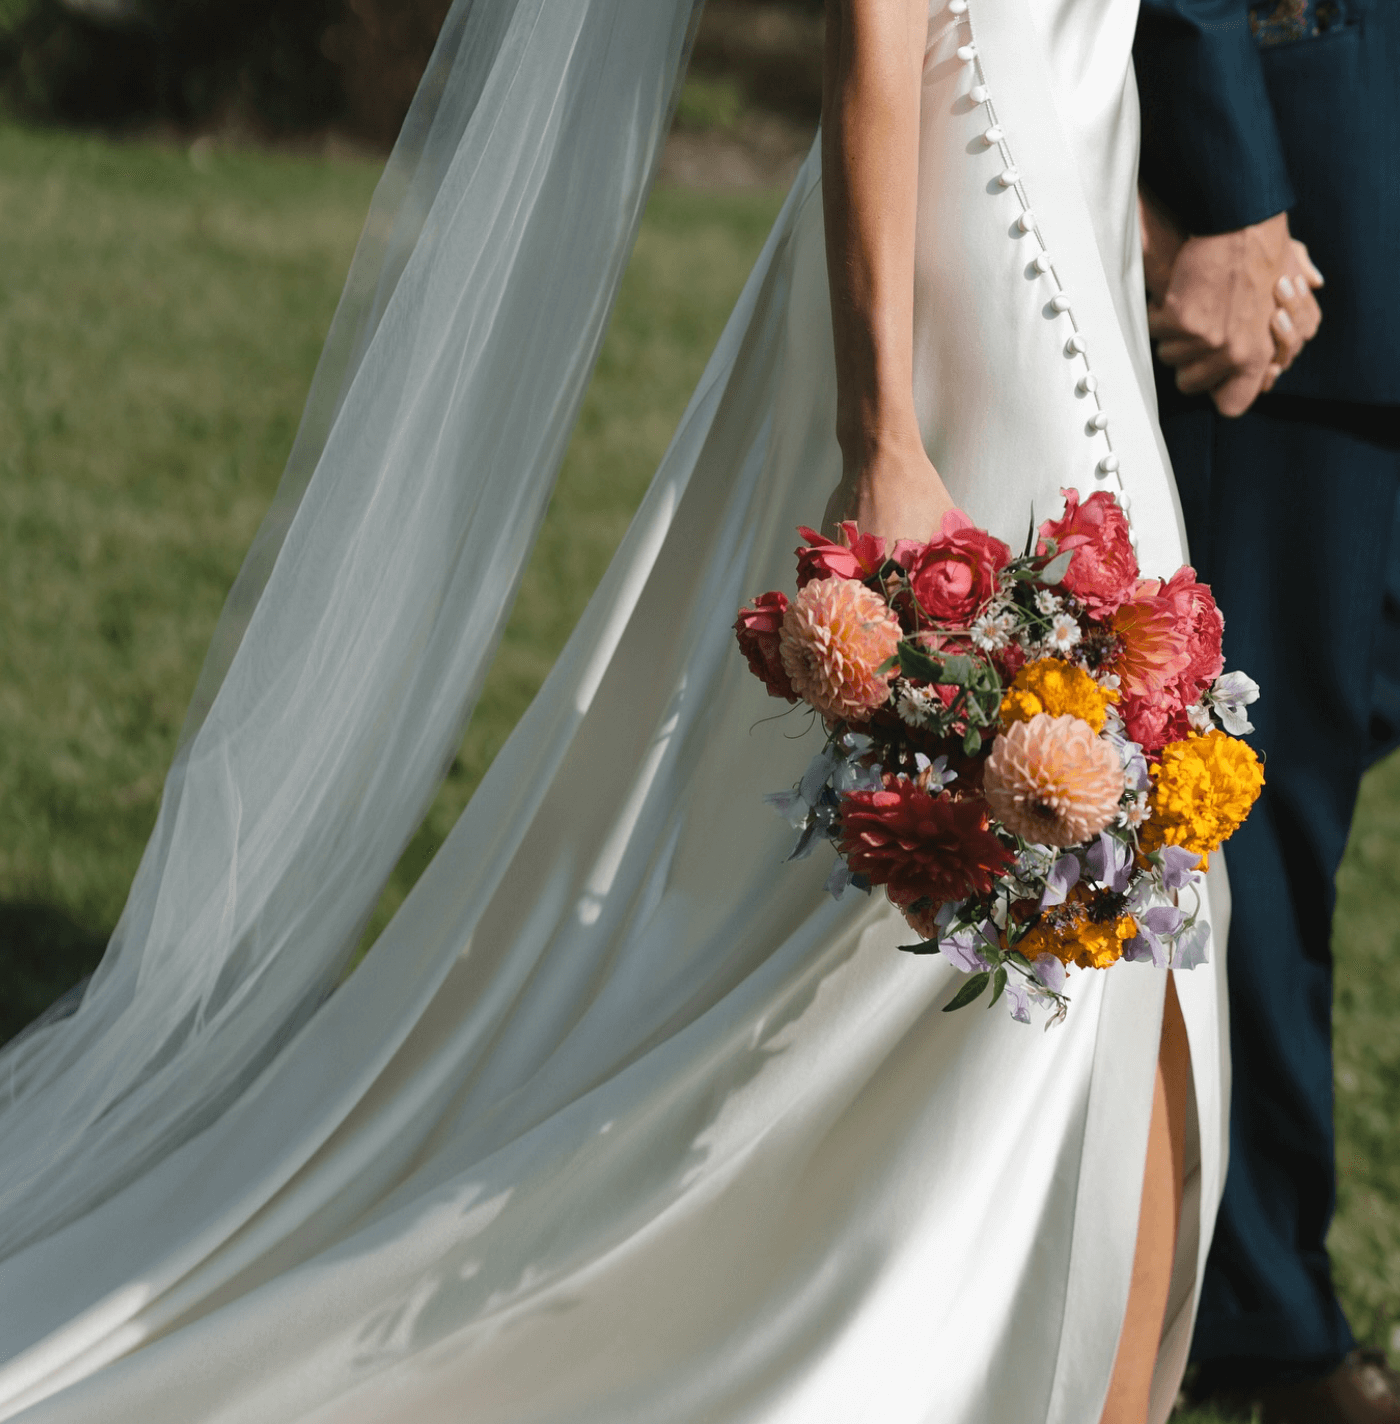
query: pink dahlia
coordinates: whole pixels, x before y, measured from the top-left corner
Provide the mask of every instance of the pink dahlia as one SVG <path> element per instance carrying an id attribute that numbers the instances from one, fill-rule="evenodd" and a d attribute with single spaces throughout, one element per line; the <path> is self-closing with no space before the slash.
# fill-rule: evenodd
<path id="1" fill-rule="evenodd" d="M 841 851 L 852 871 L 866 876 L 872 885 L 884 885 L 892 902 L 903 907 L 927 899 L 936 905 L 990 892 L 996 878 L 1012 866 L 1015 857 L 989 828 L 987 804 L 979 798 L 956 799 L 947 795 L 933 796 L 910 779 L 886 774 L 880 789 L 849 792 L 841 799 Z"/>
<path id="2" fill-rule="evenodd" d="M 1059 552 L 1074 551 L 1063 584 L 1096 618 L 1112 612 L 1131 595 L 1140 570 L 1132 548 L 1128 520 L 1114 497 L 1106 491 L 1096 491 L 1081 505 L 1076 490 L 1061 490 L 1066 502 L 1065 514 L 1058 520 L 1045 522 L 1040 528 L 1040 553 L 1046 552 L 1045 540 L 1054 538 Z"/>
<path id="3" fill-rule="evenodd" d="M 779 645 L 782 664 L 796 693 L 828 720 L 862 721 L 889 698 L 889 683 L 898 669 L 880 670 L 896 655 L 901 633 L 900 625 L 882 598 L 858 582 L 834 578 L 814 578 L 803 586 L 783 616 Z"/>
<path id="4" fill-rule="evenodd" d="M 1041 712 L 1027 721 L 1014 723 L 994 740 L 984 771 L 984 793 L 993 813 L 1009 830 L 1029 841 L 1059 847 L 1078 846 L 1104 830 L 1115 817 L 1125 784 L 1120 755 L 1114 746 L 1096 735 L 1089 723 L 1071 715 L 1052 716 Z"/>
<path id="5" fill-rule="evenodd" d="M 1174 685 L 1191 665 L 1190 626 L 1184 619 L 1177 592 L 1165 593 L 1159 580 L 1138 581 L 1131 597 L 1116 610 L 1110 622 L 1111 629 L 1120 641 L 1120 649 L 1111 669 L 1121 678 L 1123 690 L 1128 697 L 1155 698 Z"/>

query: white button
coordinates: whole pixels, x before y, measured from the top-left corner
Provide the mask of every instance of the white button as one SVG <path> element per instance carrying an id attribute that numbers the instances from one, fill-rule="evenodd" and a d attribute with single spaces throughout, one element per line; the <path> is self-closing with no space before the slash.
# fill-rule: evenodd
<path id="1" fill-rule="evenodd" d="M 1022 232 L 1029 233 L 1034 229 L 1036 220 L 1033 212 L 1029 210 L 1023 211 L 1018 220 L 1018 226 Z"/>
<path id="2" fill-rule="evenodd" d="M 1100 410 L 1091 417 L 1089 424 L 1096 430 L 1105 430 L 1109 424 L 1109 419 L 1105 412 Z"/>
<path id="3" fill-rule="evenodd" d="M 1098 470 L 1104 474 L 1112 473 L 1118 470 L 1119 466 L 1119 459 L 1117 455 L 1113 453 L 1109 453 L 1101 458 L 1098 464 Z"/>
<path id="4" fill-rule="evenodd" d="M 1018 170 L 1014 166 L 1006 168 L 999 176 L 999 181 L 1001 186 L 1009 188 L 1015 185 L 1019 180 L 1020 176 Z"/>
<path id="5" fill-rule="evenodd" d="M 973 87 L 969 92 L 969 96 L 974 104 L 981 105 L 987 103 L 989 96 L 989 90 L 985 85 L 979 84 Z"/>
<path id="6" fill-rule="evenodd" d="M 1052 297 L 1050 303 L 1051 307 L 1057 312 L 1065 312 L 1069 310 L 1071 305 L 1070 299 L 1065 293 L 1061 292 Z"/>
<path id="7" fill-rule="evenodd" d="M 1048 251 L 1042 250 L 1035 258 L 1032 264 L 1037 272 L 1044 274 L 1050 271 L 1052 264 L 1052 260 Z"/>
<path id="8" fill-rule="evenodd" d="M 1098 381 L 1096 376 L 1092 373 L 1086 373 L 1078 383 L 1078 388 L 1081 393 L 1086 394 L 1090 394 L 1097 390 L 1098 386 Z"/>
<path id="9" fill-rule="evenodd" d="M 1119 505 L 1125 513 L 1129 513 L 1132 507 L 1132 502 L 1130 497 L 1126 491 L 1123 491 L 1118 494 L 1117 499 Z"/>
<path id="10" fill-rule="evenodd" d="M 949 0 L 948 8 L 951 13 L 956 16 L 960 16 L 966 13 L 968 9 L 968 5 L 967 0 Z"/>
<path id="11" fill-rule="evenodd" d="M 986 129 L 983 135 L 984 141 L 990 146 L 998 144 L 1004 139 L 1004 133 L 999 125 L 992 125 Z"/>
<path id="12" fill-rule="evenodd" d="M 959 60 L 965 63 L 970 63 L 976 59 L 977 55 L 977 50 L 974 44 L 966 44 L 958 48 L 956 53 Z"/>
<path id="13" fill-rule="evenodd" d="M 1081 354 L 1085 352 L 1086 348 L 1086 343 L 1082 335 L 1076 332 L 1068 340 L 1066 344 L 1066 352 L 1070 355 Z"/>

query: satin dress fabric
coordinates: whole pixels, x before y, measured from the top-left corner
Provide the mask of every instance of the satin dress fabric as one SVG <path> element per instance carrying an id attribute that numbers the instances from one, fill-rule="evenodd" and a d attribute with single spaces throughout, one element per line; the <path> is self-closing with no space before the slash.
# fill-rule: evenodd
<path id="1" fill-rule="evenodd" d="M 826 895 L 827 856 L 785 866 L 792 833 L 758 798 L 795 781 L 818 742 L 755 682 L 732 644 L 734 608 L 759 590 L 791 586 L 796 524 L 816 522 L 839 472 L 818 153 L 809 156 L 649 493 L 569 645 L 445 845 L 373 951 L 245 1095 L 121 1192 L 4 1263 L 0 1286 L 0 1417 L 38 1424 L 279 1424 L 284 1421 L 516 1424 L 851 1424 L 1085 1424 L 1099 1418 L 1128 1293 L 1166 975 L 1144 964 L 1071 975 L 1069 1019 L 1048 1032 L 978 1008 L 943 1014 L 962 977 L 942 960 L 898 953 L 910 932 L 881 897 Z M 1019 548 L 1030 520 L 1058 513 L 1062 487 L 1100 488 L 1065 317 L 1055 311 L 969 90 L 968 25 L 933 0 L 923 89 L 915 385 L 927 447 L 971 517 Z M 971 0 L 982 73 L 1098 376 L 1147 573 L 1167 575 L 1185 558 L 1179 511 L 1154 418 L 1135 223 L 1136 115 L 1132 0 Z M 1210 964 L 1176 976 L 1193 1057 L 1189 1182 L 1152 1413 L 1165 1420 L 1186 1358 L 1199 1276 L 1224 1171 L 1223 963 L 1228 893 L 1217 856 L 1206 906 L 1216 934 Z"/>

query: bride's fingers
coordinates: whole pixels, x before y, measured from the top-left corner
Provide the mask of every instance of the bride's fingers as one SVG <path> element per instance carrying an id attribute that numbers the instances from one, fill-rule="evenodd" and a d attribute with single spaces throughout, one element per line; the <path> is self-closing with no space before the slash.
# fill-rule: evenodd
<path id="1" fill-rule="evenodd" d="M 1266 369 L 1263 381 L 1260 386 L 1260 393 L 1266 393 L 1272 389 L 1275 383 L 1285 368 L 1276 363 L 1270 363 Z"/>

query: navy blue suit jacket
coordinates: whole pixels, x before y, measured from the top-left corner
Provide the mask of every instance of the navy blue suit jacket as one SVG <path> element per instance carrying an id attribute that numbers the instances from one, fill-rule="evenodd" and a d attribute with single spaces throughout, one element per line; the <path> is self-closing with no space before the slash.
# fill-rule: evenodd
<path id="1" fill-rule="evenodd" d="M 1325 315 L 1319 334 L 1280 381 L 1276 391 L 1353 402 L 1400 405 L 1400 0 L 1143 0 L 1134 52 L 1143 114 L 1142 182 L 1193 235 L 1235 230 L 1287 209 L 1293 234 L 1305 242 L 1327 282 L 1319 297 Z"/>

